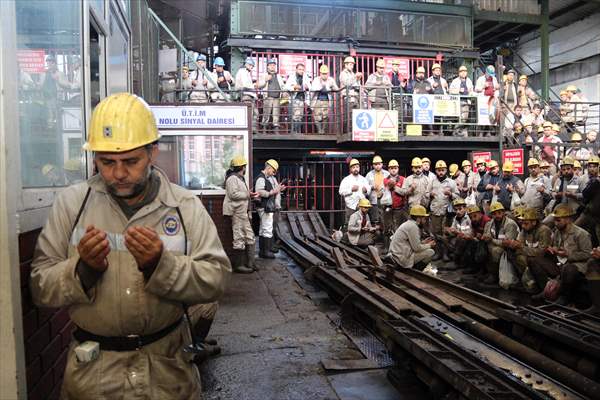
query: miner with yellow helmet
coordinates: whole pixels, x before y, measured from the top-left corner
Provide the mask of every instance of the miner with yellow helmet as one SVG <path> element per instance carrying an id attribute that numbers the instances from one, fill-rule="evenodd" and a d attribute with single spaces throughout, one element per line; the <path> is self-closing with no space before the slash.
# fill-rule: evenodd
<path id="1" fill-rule="evenodd" d="M 275 175 L 278 173 L 279 165 L 277 161 L 273 159 L 269 159 L 264 163 L 264 168 L 256 178 L 254 188 L 260 200 L 257 210 L 260 219 L 259 238 L 259 257 L 269 259 L 275 258 L 273 251 L 274 239 L 274 214 L 281 209 L 281 192 L 287 188 L 283 183 L 279 183 Z"/>
<path id="2" fill-rule="evenodd" d="M 403 268 L 413 268 L 423 270 L 431 261 L 434 254 L 433 248 L 437 245 L 433 238 L 429 237 L 423 240 L 421 239 L 423 230 L 427 227 L 429 214 L 424 206 L 420 205 L 412 205 L 409 210 L 410 218 L 398 228 L 391 239 L 390 249 L 389 254 L 396 264 Z"/>
<path id="3" fill-rule="evenodd" d="M 326 133 L 330 131 L 329 126 L 329 110 L 331 98 L 333 96 L 332 92 L 337 92 L 339 88 L 334 79 L 331 77 L 328 65 L 322 64 L 319 68 L 319 75 L 313 81 L 311 87 L 311 99 L 310 103 L 313 113 L 316 129 L 318 134 Z"/>
<path id="4" fill-rule="evenodd" d="M 385 72 L 386 63 L 382 58 L 376 61 L 376 69 L 374 73 L 370 74 L 365 84 L 365 88 L 368 93 L 368 100 L 372 109 L 382 109 L 384 110 L 389 108 L 389 104 L 392 84 L 389 77 Z"/>
<path id="5" fill-rule="evenodd" d="M 499 170 L 498 162 L 494 160 L 490 160 L 486 164 L 489 169 L 481 178 L 477 186 L 477 190 L 480 196 L 479 200 L 486 211 L 489 207 L 489 203 L 490 203 L 495 193 L 500 191 L 498 184 L 501 178 Z"/>
<path id="6" fill-rule="evenodd" d="M 390 220 L 392 222 L 386 225 L 387 235 L 389 238 L 393 234 L 402 223 L 407 219 L 408 215 L 406 211 L 406 197 L 401 194 L 405 177 L 399 174 L 399 163 L 394 158 L 387 163 L 389 175 L 384 181 L 384 183 L 391 198 L 391 209 L 386 212 L 391 215 L 391 218 L 387 217 L 386 222 Z"/>
<path id="7" fill-rule="evenodd" d="M 501 202 L 492 202 L 489 209 L 493 219 L 486 224 L 482 238 L 488 245 L 489 258 L 486 264 L 487 275 L 483 283 L 490 284 L 498 283 L 499 264 L 502 254 L 509 248 L 511 241 L 516 240 L 519 230 L 517 223 L 506 215 L 506 210 Z"/>
<path id="8" fill-rule="evenodd" d="M 392 61 L 392 70 L 388 73 L 392 86 L 392 93 L 411 93 L 412 89 L 408 81 L 408 77 L 401 72 L 400 71 L 401 59 L 395 57 Z"/>
<path id="9" fill-rule="evenodd" d="M 536 209 L 540 218 L 543 214 L 544 206 L 552 199 L 551 192 L 551 179 L 543 174 L 540 169 L 540 162 L 534 158 L 529 158 L 527 165 L 530 176 L 524 180 L 524 193 L 521 199 L 521 203 L 531 209 Z"/>
<path id="10" fill-rule="evenodd" d="M 591 234 L 595 239 L 595 245 L 600 238 L 600 189 L 599 168 L 600 158 L 597 156 L 591 156 L 588 161 L 587 166 L 587 175 L 585 175 L 584 183 L 582 193 L 582 198 L 584 206 L 582 213 L 574 224 L 583 228 Z M 597 278 L 600 279 L 600 273 Z"/>
<path id="11" fill-rule="evenodd" d="M 572 223 L 577 213 L 569 204 L 563 203 L 556 206 L 552 214 L 554 221 L 554 226 L 551 245 L 546 248 L 545 254 L 534 259 L 530 266 L 531 270 L 536 281 L 539 294 L 532 297 L 537 300 L 543 298 L 543 291 L 549 279 L 560 277 L 561 283 L 560 296 L 556 303 L 565 305 L 573 301 L 574 295 L 583 288 L 589 260 L 592 253 L 592 243 L 590 233 Z"/>
<path id="12" fill-rule="evenodd" d="M 516 240 L 507 241 L 509 250 L 507 254 L 515 267 L 518 274 L 523 285 L 528 292 L 534 293 L 536 285 L 530 267 L 532 263 L 536 258 L 544 255 L 545 249 L 551 245 L 552 236 L 552 232 L 550 228 L 540 222 L 540 214 L 538 209 L 534 208 L 524 208 L 518 218 L 521 229 Z"/>
<path id="13" fill-rule="evenodd" d="M 444 228 L 445 233 L 444 242 L 448 252 L 450 253 L 458 268 L 465 268 L 467 263 L 474 261 L 464 257 L 465 250 L 472 236 L 472 231 L 471 222 L 468 214 L 467 213 L 467 206 L 465 200 L 460 197 L 453 200 L 452 205 L 455 214 L 449 227 Z"/>
<path id="14" fill-rule="evenodd" d="M 401 195 L 406 197 L 409 208 L 416 205 L 422 205 L 426 207 L 429 205 L 429 193 L 431 186 L 431 182 L 429 178 L 423 174 L 422 169 L 423 164 L 421 159 L 418 157 L 414 157 L 411 161 L 412 174 L 405 179 L 400 193 Z"/>
<path id="15" fill-rule="evenodd" d="M 225 196 L 223 204 L 223 215 L 231 218 L 233 234 L 232 251 L 232 262 L 233 272 L 240 273 L 251 273 L 257 269 L 254 259 L 255 251 L 255 238 L 249 218 L 248 212 L 251 200 L 258 197 L 258 193 L 250 191 L 245 177 L 247 168 L 247 162 L 244 156 L 238 155 L 233 157 L 230 163 L 230 167 L 226 174 L 225 185 Z"/>
<path id="16" fill-rule="evenodd" d="M 451 222 L 447 220 L 448 209 L 452 210 L 452 201 L 460 197 L 456 182 L 447 175 L 447 166 L 444 160 L 438 160 L 435 164 L 435 172 L 436 176 L 432 182 L 429 190 L 431 218 L 431 232 L 434 236 L 437 242 L 436 254 L 434 258 L 434 261 L 443 257 L 445 261 L 449 261 L 448 250 L 443 242 L 444 231 L 444 227 L 449 226 Z"/>
<path id="17" fill-rule="evenodd" d="M 373 208 L 372 204 L 368 199 L 364 198 L 359 200 L 358 205 L 358 210 L 351 215 L 348 222 L 347 231 L 342 241 L 346 241 L 353 245 L 363 248 L 373 244 L 375 239 L 375 233 L 378 229 L 377 227 L 372 225 L 369 215 L 369 210 Z"/>
<path id="18" fill-rule="evenodd" d="M 432 88 L 433 94 L 437 94 L 444 95 L 448 93 L 448 83 L 442 75 L 442 69 L 440 63 L 434 63 L 431 68 L 431 75 L 428 80 Z"/>
<path id="19" fill-rule="evenodd" d="M 576 175 L 574 169 L 575 160 L 571 157 L 566 157 L 560 161 L 560 176 L 554 183 L 552 190 L 552 194 L 554 201 L 549 204 L 550 208 L 556 207 L 559 204 L 568 204 L 571 208 L 573 210 L 577 212 L 583 204 L 583 196 L 582 192 L 584 188 L 581 177 Z M 552 219 L 552 215 L 550 215 L 547 220 L 544 220 L 545 223 L 551 223 Z"/>
<path id="20" fill-rule="evenodd" d="M 415 72 L 415 77 L 411 84 L 413 92 L 413 94 L 433 94 L 433 89 L 430 82 L 425 78 L 425 68 L 422 66 L 418 66 Z"/>
<path id="21" fill-rule="evenodd" d="M 384 182 L 389 177 L 389 172 L 383 169 L 383 160 L 379 155 L 375 155 L 372 160 L 373 169 L 367 173 L 366 178 L 371 190 L 369 197 L 372 207 L 369 211 L 369 216 L 372 223 L 381 225 L 384 232 L 386 231 L 386 223 L 388 222 L 385 218 L 390 213 L 385 213 L 386 209 L 391 207 L 392 200 L 390 192 Z M 385 244 L 387 249 L 387 238 Z"/>
<path id="22" fill-rule="evenodd" d="M 350 216 L 358 210 L 358 204 L 360 200 L 368 198 L 371 191 L 371 187 L 365 177 L 360 174 L 360 162 L 356 159 L 351 159 L 348 165 L 349 169 L 349 174 L 340 182 L 339 193 L 343 198 L 345 203 L 345 223 L 348 223 Z"/>
<path id="23" fill-rule="evenodd" d="M 344 100 L 344 112 L 349 109 L 351 110 L 359 107 L 359 90 L 363 77 L 362 72 L 354 72 L 355 60 L 351 55 L 344 58 L 343 69 L 340 73 L 339 80 L 342 99 Z M 351 120 L 352 116 L 352 110 L 347 117 L 347 122 L 350 132 L 352 124 Z"/>
<path id="24" fill-rule="evenodd" d="M 189 307 L 192 322 L 196 324 L 201 317 L 209 321 L 216 311 L 215 303 L 223 293 L 232 270 L 211 217 L 195 194 L 169 181 L 166 174 L 154 165 L 159 151 L 157 143 L 160 137 L 152 111 L 142 99 L 130 93 L 117 93 L 102 100 L 93 112 L 85 150 L 92 152 L 98 173 L 85 182 L 68 187 L 59 193 L 49 214 L 48 221 L 39 236 L 31 272 L 30 287 L 34 302 L 42 307 L 65 307 L 75 328 L 66 358 L 67 362 L 61 393 L 66 398 L 86 398 L 91 393 L 103 393 L 107 398 L 134 397 L 136 393 L 146 393 L 156 397 L 171 397 L 163 388 L 177 387 L 182 398 L 200 397 L 201 390 L 197 372 L 183 349 L 188 345 L 183 303 Z M 81 350 L 81 343 L 96 342 L 99 360 L 78 361 L 75 353 Z M 155 371 L 134 375 L 132 366 L 138 371 Z"/>

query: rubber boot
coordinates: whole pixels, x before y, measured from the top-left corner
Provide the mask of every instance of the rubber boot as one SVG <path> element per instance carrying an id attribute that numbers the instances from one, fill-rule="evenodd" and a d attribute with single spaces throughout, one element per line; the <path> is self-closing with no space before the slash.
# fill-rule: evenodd
<path id="1" fill-rule="evenodd" d="M 382 252 L 384 255 L 389 253 L 390 240 L 391 240 L 389 236 L 386 234 L 384 234 L 383 237 L 383 241 L 384 247 Z"/>
<path id="2" fill-rule="evenodd" d="M 275 237 L 271 238 L 271 252 L 275 254 L 277 254 L 279 251 L 280 247 L 278 238 Z"/>
<path id="3" fill-rule="evenodd" d="M 437 261 L 441 259 L 442 257 L 442 247 L 438 242 L 435 247 L 435 253 L 433 257 L 432 256 L 432 261 Z"/>
<path id="4" fill-rule="evenodd" d="M 272 251 L 273 245 L 273 238 L 266 238 L 265 236 L 265 255 L 264 253 L 265 258 L 272 259 L 276 258 L 275 257 L 275 255 Z"/>
<path id="5" fill-rule="evenodd" d="M 247 244 L 245 247 L 247 265 L 248 267 L 255 271 L 258 271 L 258 269 L 255 262 L 255 247 L 252 243 L 252 245 Z"/>
<path id="6" fill-rule="evenodd" d="M 259 247 L 260 249 L 259 253 L 259 257 L 265 259 L 271 259 L 276 258 L 270 250 L 270 245 L 268 240 L 269 238 L 264 237 L 260 236 L 259 239 Z"/>
<path id="7" fill-rule="evenodd" d="M 588 280 L 587 283 L 590 297 L 592 302 L 592 306 L 584 311 L 587 313 L 596 315 L 600 315 L 600 280 Z"/>
<path id="8" fill-rule="evenodd" d="M 236 273 L 241 273 L 245 274 L 252 273 L 254 269 L 251 269 L 245 266 L 243 262 L 244 258 L 244 250 L 240 250 L 234 249 L 233 251 L 232 258 L 232 262 L 233 272 Z"/>
<path id="9" fill-rule="evenodd" d="M 450 256 L 449 255 L 449 250 L 446 245 L 441 245 L 442 251 L 442 260 L 445 262 L 450 262 L 451 260 Z"/>

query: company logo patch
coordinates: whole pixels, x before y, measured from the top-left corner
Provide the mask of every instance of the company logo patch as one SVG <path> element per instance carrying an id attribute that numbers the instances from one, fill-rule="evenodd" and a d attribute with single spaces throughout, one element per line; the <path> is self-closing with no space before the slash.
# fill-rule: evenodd
<path id="1" fill-rule="evenodd" d="M 163 223 L 163 229 L 166 234 L 170 236 L 174 236 L 175 235 L 179 232 L 180 228 L 180 223 L 177 217 L 168 215 L 164 218 Z"/>

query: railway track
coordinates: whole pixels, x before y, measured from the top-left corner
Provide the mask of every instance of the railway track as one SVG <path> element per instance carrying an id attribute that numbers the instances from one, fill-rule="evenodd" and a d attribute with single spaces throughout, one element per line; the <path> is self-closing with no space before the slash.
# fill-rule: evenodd
<path id="1" fill-rule="evenodd" d="M 382 261 L 374 248 L 364 251 L 334 241 L 317 213 L 305 212 L 284 212 L 276 228 L 286 250 L 297 263 L 304 268 L 305 274 L 327 290 L 331 297 L 357 310 L 398 359 L 409 356 L 414 369 L 435 380 L 470 399 L 600 399 L 599 369 L 600 361 L 600 319 L 568 308 L 549 304 L 541 307 L 519 307 L 436 277 L 411 269 L 399 269 Z"/>

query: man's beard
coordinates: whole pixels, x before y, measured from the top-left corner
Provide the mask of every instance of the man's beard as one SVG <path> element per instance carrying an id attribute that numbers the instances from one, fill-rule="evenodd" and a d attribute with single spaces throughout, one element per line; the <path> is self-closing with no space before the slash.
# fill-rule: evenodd
<path id="1" fill-rule="evenodd" d="M 117 187 L 114 183 L 106 185 L 109 193 L 113 196 L 117 198 L 126 200 L 134 198 L 138 196 L 143 193 L 146 188 L 148 184 L 151 172 L 151 168 L 148 168 L 148 173 L 139 181 L 134 183 L 130 193 L 124 194 L 119 194 Z"/>

